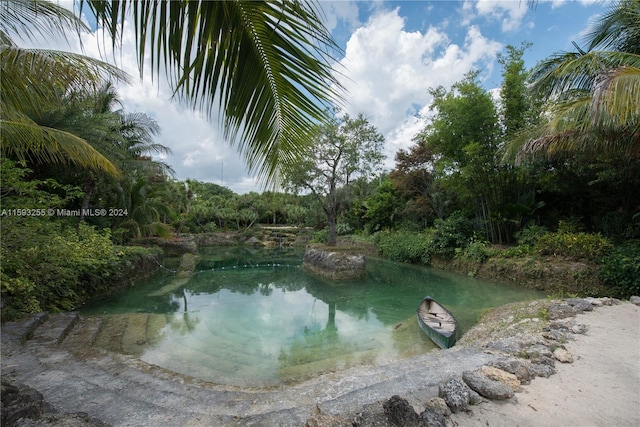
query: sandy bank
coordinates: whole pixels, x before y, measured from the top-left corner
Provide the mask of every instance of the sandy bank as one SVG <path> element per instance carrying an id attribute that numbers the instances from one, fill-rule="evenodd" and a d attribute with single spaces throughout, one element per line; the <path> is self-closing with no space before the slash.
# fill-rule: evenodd
<path id="1" fill-rule="evenodd" d="M 548 378 L 537 378 L 507 402 L 486 402 L 474 407 L 470 412 L 453 414 L 449 420 L 450 425 L 467 426 L 537 426 L 640 426 L 640 307 L 626 302 L 618 305 L 597 308 L 593 311 L 576 316 L 576 321 L 589 327 L 586 334 L 575 335 L 575 340 L 567 343 L 566 348 L 576 358 L 573 363 L 556 363 L 557 373 Z"/>

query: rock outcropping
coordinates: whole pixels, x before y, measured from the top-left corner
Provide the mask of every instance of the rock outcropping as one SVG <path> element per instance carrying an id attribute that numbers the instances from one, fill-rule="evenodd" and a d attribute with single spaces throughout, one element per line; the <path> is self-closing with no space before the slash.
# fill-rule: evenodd
<path id="1" fill-rule="evenodd" d="M 303 262 L 303 267 L 317 275 L 333 280 L 346 280 L 364 277 L 365 273 L 365 259 L 364 255 L 330 251 L 318 248 L 307 248 L 304 255 Z"/>

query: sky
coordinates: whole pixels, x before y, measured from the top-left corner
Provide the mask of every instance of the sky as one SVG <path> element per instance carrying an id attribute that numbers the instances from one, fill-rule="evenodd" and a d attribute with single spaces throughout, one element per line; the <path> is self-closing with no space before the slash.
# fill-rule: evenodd
<path id="1" fill-rule="evenodd" d="M 343 51 L 334 67 L 340 71 L 339 79 L 347 90 L 345 109 L 352 117 L 362 112 L 385 137 L 385 170 L 393 169 L 395 152 L 412 146 L 412 139 L 429 121 L 430 89 L 440 86 L 448 88 L 471 70 L 479 70 L 479 81 L 486 90 L 494 90 L 500 87 L 502 78 L 497 56 L 506 53 L 506 45 L 519 46 L 524 42 L 533 43 L 524 56 L 526 66 L 531 67 L 541 60 L 557 52 L 574 50 L 572 41 L 582 46 L 583 38 L 590 24 L 607 9 L 610 2 L 599 0 L 539 0 L 533 4 L 526 0 L 434 1 L 321 1 L 324 22 Z M 147 73 L 139 80 L 132 27 L 126 27 L 121 51 L 114 54 L 106 49 L 100 29 L 82 37 L 82 49 L 78 40 L 19 40 L 20 46 L 71 50 L 114 62 L 134 77 L 132 85 L 118 84 L 118 92 L 125 111 L 145 113 L 156 120 L 162 129 L 156 141 L 172 149 L 172 154 L 162 159 L 175 170 L 175 178 L 182 180 L 189 178 L 225 186 L 239 194 L 265 190 L 263 183 L 248 174 L 244 161 L 223 137 L 216 117 L 210 122 L 200 114 L 170 99 L 172 93 L 162 75 L 153 81 Z M 73 0 L 59 0 L 59 4 L 73 9 Z"/>

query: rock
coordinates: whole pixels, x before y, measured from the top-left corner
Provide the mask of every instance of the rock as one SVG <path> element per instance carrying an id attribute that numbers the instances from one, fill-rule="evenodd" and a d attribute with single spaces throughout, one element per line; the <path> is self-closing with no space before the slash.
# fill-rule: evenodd
<path id="1" fill-rule="evenodd" d="M 518 378 L 513 374 L 497 368 L 492 366 L 485 366 L 481 366 L 480 373 L 491 380 L 498 381 L 512 388 L 515 393 L 521 389 L 521 384 Z"/>
<path id="2" fill-rule="evenodd" d="M 1 385 L 1 425 L 5 426 L 14 425 L 18 420 L 22 418 L 39 419 L 46 408 L 46 404 L 42 395 L 38 391 L 27 386 L 10 384 L 3 381 Z"/>
<path id="3" fill-rule="evenodd" d="M 305 252 L 303 259 L 303 267 L 320 276 L 334 280 L 346 280 L 363 277 L 366 273 L 365 266 L 365 259 L 364 255 L 356 255 L 348 253 L 337 252 L 333 252 L 315 248 L 308 248 Z"/>
<path id="4" fill-rule="evenodd" d="M 355 416 L 352 421 L 352 427 L 389 427 L 389 423 L 384 414 L 381 415 L 372 411 L 362 411 Z"/>
<path id="5" fill-rule="evenodd" d="M 426 407 L 437 411 L 444 416 L 447 417 L 451 415 L 451 411 L 446 402 L 443 398 L 439 397 L 433 397 L 427 401 Z"/>
<path id="6" fill-rule="evenodd" d="M 567 304 L 574 308 L 577 312 L 589 311 L 593 311 L 593 307 L 591 303 L 588 301 L 584 299 L 576 298 L 571 298 L 565 300 Z"/>
<path id="7" fill-rule="evenodd" d="M 638 296 L 631 296 L 630 298 L 630 302 L 633 304 L 640 306 L 640 297 Z"/>
<path id="8" fill-rule="evenodd" d="M 388 401 L 383 404 L 384 411 L 389 422 L 394 425 L 404 427 L 416 426 L 420 425 L 420 417 L 406 399 L 404 399 L 397 395 L 393 395 Z"/>
<path id="9" fill-rule="evenodd" d="M 497 360 L 490 363 L 490 366 L 493 366 L 497 368 L 515 375 L 521 384 L 529 384 L 531 380 L 532 375 L 529 369 L 530 365 L 530 362 L 517 359 L 507 358 L 503 358 Z"/>
<path id="10" fill-rule="evenodd" d="M 353 427 L 389 427 L 390 424 L 383 410 L 383 406 L 378 403 L 371 403 L 363 406 L 362 411 L 357 413 L 357 414 L 352 420 Z"/>
<path id="11" fill-rule="evenodd" d="M 471 389 L 469 389 L 469 394 L 470 396 L 469 401 L 470 405 L 477 405 L 483 402 L 484 400 L 482 396 L 480 395 L 475 391 Z"/>
<path id="12" fill-rule="evenodd" d="M 562 363 L 573 363 L 574 359 L 572 354 L 570 353 L 565 349 L 561 348 L 556 348 L 553 353 L 554 358 Z"/>
<path id="13" fill-rule="evenodd" d="M 542 336 L 547 339 L 560 342 L 565 342 L 570 340 L 574 340 L 572 334 L 566 332 L 562 332 L 558 330 L 550 330 L 542 333 Z"/>
<path id="14" fill-rule="evenodd" d="M 540 363 L 532 363 L 530 369 L 531 372 L 534 376 L 547 378 L 556 373 L 555 368 L 549 365 Z"/>
<path id="15" fill-rule="evenodd" d="M 574 334 L 583 334 L 587 332 L 588 331 L 588 327 L 586 325 L 582 324 L 575 324 L 571 326 L 570 331 Z"/>
<path id="16" fill-rule="evenodd" d="M 468 409 L 470 402 L 470 388 L 463 382 L 455 378 L 439 385 L 439 391 L 438 396 L 444 400 L 453 413 L 456 413 L 460 411 L 464 411 Z"/>
<path id="17" fill-rule="evenodd" d="M 566 303 L 564 304 L 553 304 L 549 306 L 548 311 L 548 316 L 549 320 L 555 320 L 575 316 L 577 312 L 573 307 Z"/>
<path id="18" fill-rule="evenodd" d="M 420 421 L 420 425 L 428 427 L 446 427 L 446 421 L 445 416 L 434 408 L 427 407 L 419 416 Z"/>
<path id="19" fill-rule="evenodd" d="M 306 427 L 352 427 L 352 422 L 344 418 L 323 413 L 318 405 L 316 406 L 309 418 L 306 421 L 304 425 Z"/>
<path id="20" fill-rule="evenodd" d="M 465 383 L 473 390 L 482 396 L 494 400 L 505 400 L 513 397 L 514 393 L 513 389 L 501 382 L 492 380 L 478 372 L 465 371 L 462 377 Z"/>
<path id="21" fill-rule="evenodd" d="M 599 307 L 603 306 L 603 304 L 602 300 L 598 298 L 588 297 L 584 299 L 587 301 L 594 307 Z"/>
<path id="22" fill-rule="evenodd" d="M 552 353 L 551 349 L 544 345 L 537 344 L 531 346 L 527 349 L 523 351 L 527 358 L 532 359 L 538 359 L 542 357 L 552 358 Z"/>

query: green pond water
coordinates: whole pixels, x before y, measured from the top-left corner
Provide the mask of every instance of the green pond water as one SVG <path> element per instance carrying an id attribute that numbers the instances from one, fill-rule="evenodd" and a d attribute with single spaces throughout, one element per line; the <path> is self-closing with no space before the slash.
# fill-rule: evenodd
<path id="1" fill-rule="evenodd" d="M 242 386 L 267 386 L 293 382 L 318 374 L 366 364 L 377 365 L 439 349 L 418 328 L 415 312 L 424 295 L 430 295 L 447 307 L 456 316 L 460 335 L 474 324 L 484 309 L 516 301 L 544 297 L 540 293 L 488 282 L 435 269 L 392 262 L 374 258 L 367 258 L 367 275 L 364 279 L 335 283 L 314 276 L 301 269 L 302 252 L 284 250 L 258 251 L 241 248 L 208 248 L 202 251 L 196 272 L 187 279 L 178 279 L 172 271 L 164 270 L 151 280 L 110 298 L 84 307 L 83 315 L 100 315 L 110 319 L 127 319 L 116 324 L 138 329 L 137 339 L 131 332 L 115 333 L 126 352 L 127 336 L 137 350 L 132 352 L 145 361 L 179 373 L 215 383 Z"/>

